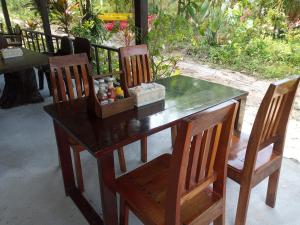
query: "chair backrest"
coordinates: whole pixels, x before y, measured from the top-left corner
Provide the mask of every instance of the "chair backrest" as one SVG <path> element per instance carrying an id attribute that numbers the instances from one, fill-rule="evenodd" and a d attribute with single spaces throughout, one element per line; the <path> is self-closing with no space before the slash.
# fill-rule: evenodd
<path id="1" fill-rule="evenodd" d="M 127 86 L 129 88 L 139 85 L 142 83 L 152 82 L 152 75 L 150 67 L 150 63 L 147 45 L 138 45 L 134 46 L 124 47 L 120 48 L 120 55 L 122 70 L 123 73 L 122 76 L 123 79 L 121 79 Z"/>
<path id="2" fill-rule="evenodd" d="M 298 78 L 288 79 L 273 83 L 270 85 L 263 99 L 256 116 L 249 140 L 245 160 L 245 165 L 244 170 L 253 171 L 255 167 L 255 162 L 257 157 L 257 153 L 264 148 L 271 144 L 275 144 L 273 149 L 277 151 L 277 153 L 282 154 L 283 150 L 283 146 L 285 139 L 285 135 L 288 121 L 297 89 L 300 79 L 300 77 L 296 77 Z M 280 148 L 276 147 L 280 145 Z"/>
<path id="3" fill-rule="evenodd" d="M 89 95 L 89 86 L 87 77 L 89 72 L 89 62 L 87 58 L 86 54 L 78 54 L 74 55 L 70 55 L 51 57 L 49 59 L 51 73 L 50 75 L 53 98 L 54 103 L 59 103 L 57 102 L 72 100 L 76 98 L 80 98 Z M 76 88 L 76 93 L 74 93 L 73 84 Z M 72 82 L 72 77 L 75 81 L 74 85 Z"/>
<path id="4" fill-rule="evenodd" d="M 166 224 L 179 224 L 180 218 L 180 206 L 185 202 L 198 194 L 212 184 L 215 192 L 223 198 L 225 191 L 225 185 L 227 173 L 227 166 L 228 152 L 231 137 L 233 132 L 233 128 L 237 110 L 238 103 L 233 100 L 192 116 L 184 120 L 180 125 L 178 135 L 176 139 L 175 146 L 172 156 L 170 167 L 170 176 L 168 186 L 166 204 Z"/>
<path id="5" fill-rule="evenodd" d="M 88 39 L 85 38 L 75 37 L 75 40 L 73 41 L 74 53 L 77 54 L 82 53 L 86 53 L 89 61 L 91 61 L 92 57 L 91 59 L 91 45 Z"/>
<path id="6" fill-rule="evenodd" d="M 68 36 L 63 36 L 61 39 L 61 43 L 60 48 L 57 52 L 56 55 L 59 56 L 69 55 L 73 53 L 73 50 L 72 43 Z"/>
<path id="7" fill-rule="evenodd" d="M 0 35 L 0 50 L 8 47 L 8 43 L 6 39 L 3 35 Z"/>

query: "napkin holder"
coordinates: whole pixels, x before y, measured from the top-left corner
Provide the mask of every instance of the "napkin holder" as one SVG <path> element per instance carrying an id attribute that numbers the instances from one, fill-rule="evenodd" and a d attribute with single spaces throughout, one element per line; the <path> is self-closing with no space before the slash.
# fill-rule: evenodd
<path id="1" fill-rule="evenodd" d="M 13 58 L 23 56 L 23 52 L 21 48 L 6 48 L 1 50 L 2 56 L 5 59 Z"/>
<path id="2" fill-rule="evenodd" d="M 163 85 L 156 83 L 143 83 L 139 86 L 127 89 L 129 90 L 129 94 L 134 97 L 135 105 L 138 107 L 144 106 L 155 102 L 161 101 L 165 99 L 165 88 Z"/>

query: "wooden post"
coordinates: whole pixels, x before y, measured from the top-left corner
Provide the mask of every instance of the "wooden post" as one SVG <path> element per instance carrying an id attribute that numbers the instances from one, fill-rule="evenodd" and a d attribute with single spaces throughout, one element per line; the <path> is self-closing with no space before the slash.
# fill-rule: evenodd
<path id="1" fill-rule="evenodd" d="M 135 18 L 136 34 L 136 44 L 142 44 L 147 43 L 148 25 L 148 0 L 134 0 L 135 14 Z"/>
<path id="2" fill-rule="evenodd" d="M 35 1 L 38 6 L 39 10 L 43 23 L 43 27 L 46 38 L 46 42 L 47 46 L 49 52 L 53 53 L 54 52 L 54 48 L 52 39 L 50 23 L 49 18 L 49 11 L 48 7 L 47 0 L 35 0 Z"/>
<path id="3" fill-rule="evenodd" d="M 13 33 L 10 19 L 9 14 L 7 7 L 6 0 L 1 0 L 2 9 L 5 20 L 8 33 L 11 33 L 9 34 Z"/>

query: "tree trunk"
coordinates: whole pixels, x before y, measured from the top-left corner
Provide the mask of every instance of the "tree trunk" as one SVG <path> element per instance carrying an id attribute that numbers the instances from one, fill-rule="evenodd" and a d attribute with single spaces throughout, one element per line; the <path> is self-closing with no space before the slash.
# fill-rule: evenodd
<path id="1" fill-rule="evenodd" d="M 181 13 L 181 6 L 183 2 L 181 1 L 183 0 L 178 0 L 178 6 L 176 7 L 178 7 L 177 11 L 177 15 L 180 15 Z"/>
<path id="2" fill-rule="evenodd" d="M 11 33 L 9 34 L 13 33 L 10 19 L 9 14 L 7 7 L 6 0 L 1 0 L 1 4 L 3 13 L 5 20 L 6 25 L 8 33 Z"/>
<path id="3" fill-rule="evenodd" d="M 38 7 L 41 18 L 43 23 L 43 27 L 46 38 L 46 42 L 47 46 L 49 52 L 53 53 L 54 51 L 54 49 L 52 37 L 50 23 L 49 19 L 49 15 L 48 0 L 35 0 L 36 3 Z"/>
<path id="4" fill-rule="evenodd" d="M 10 108 L 16 106 L 31 103 L 43 102 L 43 99 L 38 90 L 37 85 L 36 79 L 35 72 L 33 68 L 22 71 L 8 74 L 4 74 L 5 84 L 4 90 L 2 95 L 0 99 L 0 104 L 1 108 Z"/>

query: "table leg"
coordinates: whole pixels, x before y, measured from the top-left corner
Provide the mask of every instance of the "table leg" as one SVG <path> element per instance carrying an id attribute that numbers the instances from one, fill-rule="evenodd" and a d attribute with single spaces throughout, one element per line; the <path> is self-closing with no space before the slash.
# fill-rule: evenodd
<path id="1" fill-rule="evenodd" d="M 37 88 L 36 78 L 34 69 L 33 68 L 9 74 L 4 74 L 5 82 L 4 90 L 0 99 L 0 104 L 1 108 L 9 108 L 20 105 L 31 103 L 35 103 L 42 102 L 43 99 Z"/>
<path id="2" fill-rule="evenodd" d="M 236 119 L 235 124 L 235 130 L 239 132 L 241 132 L 244 118 L 245 111 L 246 105 L 247 96 L 245 96 L 238 100 L 239 102 L 239 106 Z"/>
<path id="3" fill-rule="evenodd" d="M 118 223 L 117 204 L 117 199 L 115 189 L 115 174 L 114 163 L 113 152 L 111 152 L 98 159 L 97 160 L 98 166 L 98 170 L 100 189 L 101 199 L 102 203 L 103 215 L 104 224 L 109 225 L 117 225 Z"/>
<path id="4" fill-rule="evenodd" d="M 64 130 L 54 121 L 53 121 L 56 138 L 59 156 L 60 163 L 61 167 L 64 185 L 66 195 L 69 196 L 69 192 L 75 188 L 76 188 L 75 183 L 74 175 L 73 171 L 71 153 L 70 146 L 67 140 L 68 137 Z"/>

